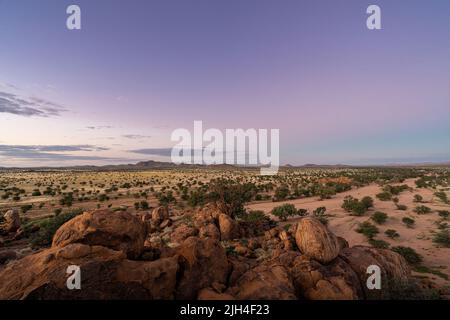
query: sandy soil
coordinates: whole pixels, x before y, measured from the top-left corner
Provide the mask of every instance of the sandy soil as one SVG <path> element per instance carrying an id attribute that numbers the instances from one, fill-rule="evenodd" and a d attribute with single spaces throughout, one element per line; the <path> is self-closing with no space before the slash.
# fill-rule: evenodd
<path id="1" fill-rule="evenodd" d="M 391 201 L 380 201 L 375 196 L 382 190 L 378 185 L 373 184 L 338 194 L 331 199 L 321 200 L 316 197 L 277 202 L 264 202 L 252 203 L 246 207 L 251 210 L 261 210 L 268 214 L 275 207 L 285 203 L 290 203 L 295 205 L 297 209 L 304 208 L 310 212 L 320 206 L 325 206 L 329 215 L 329 227 L 331 231 L 347 240 L 350 246 L 362 244 L 368 245 L 366 238 L 355 231 L 359 223 L 368 220 L 373 212 L 378 211 L 386 212 L 388 219 L 383 225 L 378 225 L 380 232 L 376 238 L 389 242 L 393 246 L 405 246 L 414 248 L 424 258 L 423 265 L 437 269 L 450 277 L 450 248 L 439 248 L 432 241 L 432 236 L 437 228 L 435 222 L 441 219 L 436 212 L 423 215 L 416 214 L 413 210 L 418 204 L 413 202 L 414 194 L 421 194 L 424 200 L 424 204 L 434 210 L 450 210 L 450 206 L 440 203 L 437 198 L 433 196 L 434 191 L 423 189 L 415 189 L 414 179 L 409 179 L 404 182 L 415 190 L 402 192 L 399 196 L 399 204 L 404 204 L 409 208 L 405 211 L 397 210 L 395 204 Z M 341 208 L 344 198 L 349 195 L 358 198 L 370 195 L 374 200 L 374 208 L 368 211 L 364 216 L 358 217 L 352 216 Z M 420 274 L 421 277 L 425 275 L 440 285 L 450 285 L 450 281 L 431 274 Z M 404 216 L 412 217 L 415 221 L 415 228 L 407 228 L 401 221 Z M 384 233 L 388 229 L 395 229 L 401 236 L 394 240 L 387 237 Z M 285 223 L 295 223 L 300 219 L 295 217 L 290 219 Z"/>

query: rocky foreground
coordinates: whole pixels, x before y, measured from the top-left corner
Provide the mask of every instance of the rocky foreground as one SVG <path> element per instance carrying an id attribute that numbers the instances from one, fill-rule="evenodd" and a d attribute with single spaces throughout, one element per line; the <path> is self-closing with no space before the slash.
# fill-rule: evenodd
<path id="1" fill-rule="evenodd" d="M 0 270 L 0 299 L 286 299 L 400 299 L 411 289 L 416 293 L 423 289 L 411 279 L 409 266 L 402 256 L 389 250 L 360 246 L 349 248 L 345 239 L 337 237 L 315 218 L 304 217 L 297 224 L 283 229 L 260 221 L 252 223 L 237 221 L 212 205 L 190 215 L 171 216 L 166 208 L 160 207 L 142 215 L 134 215 L 125 211 L 98 210 L 77 216 L 60 227 L 54 236 L 51 247 L 8 263 Z M 68 276 L 66 272 L 69 265 L 81 266 L 81 290 L 69 290 L 66 285 Z M 370 290 L 366 284 L 369 275 L 366 269 L 371 265 L 378 265 L 381 271 L 381 289 Z"/>

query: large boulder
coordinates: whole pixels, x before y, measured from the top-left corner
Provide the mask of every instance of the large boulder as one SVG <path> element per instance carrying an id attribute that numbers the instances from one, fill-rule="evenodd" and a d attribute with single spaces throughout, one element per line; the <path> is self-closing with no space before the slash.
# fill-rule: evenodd
<path id="1" fill-rule="evenodd" d="M 220 240 L 220 232 L 218 228 L 217 228 L 215 224 L 210 223 L 200 227 L 199 232 L 199 237 L 202 238 L 211 238 L 215 240 Z"/>
<path id="2" fill-rule="evenodd" d="M 350 266 L 341 259 L 337 258 L 327 265 L 323 265 L 316 261 L 311 259 L 304 255 L 299 255 L 293 260 L 290 270 L 296 288 L 304 298 L 311 300 L 354 300 L 364 298 L 363 293 L 359 279 L 357 275 Z"/>
<path id="3" fill-rule="evenodd" d="M 300 251 L 307 256 L 322 263 L 328 263 L 338 256 L 340 249 L 340 245 L 336 236 L 328 230 L 328 228 L 315 218 L 307 217 L 300 220 L 298 224 L 295 237 L 296 243 Z"/>
<path id="4" fill-rule="evenodd" d="M 131 259 L 137 258 L 142 252 L 146 235 L 146 229 L 143 223 L 136 217 L 127 212 L 121 211 L 114 212 L 107 210 L 98 210 L 91 212 L 87 212 L 68 221 L 58 229 L 54 236 L 52 246 L 63 247 L 73 243 L 79 243 L 91 245 L 99 245 L 123 252 Z"/>
<path id="5" fill-rule="evenodd" d="M 411 273 L 410 267 L 402 256 L 390 250 L 384 249 L 379 249 L 363 246 L 356 246 L 343 249 L 340 254 L 340 258 L 350 265 L 359 278 L 363 289 L 367 298 L 373 298 L 377 299 L 382 298 L 389 298 L 390 291 L 390 287 L 395 286 L 396 284 L 408 281 Z M 371 265 L 379 266 L 381 273 L 381 290 L 369 289 L 366 284 L 369 276 L 368 269 Z"/>
<path id="6" fill-rule="evenodd" d="M 163 206 L 159 206 L 159 207 L 153 209 L 151 213 L 151 220 L 155 225 L 159 225 L 165 220 L 169 219 L 169 212 L 167 207 Z"/>
<path id="7" fill-rule="evenodd" d="M 137 299 L 170 299 L 174 297 L 178 267 L 178 256 L 152 262 L 127 260 L 125 254 L 121 251 L 117 251 L 101 246 L 91 246 L 79 243 L 73 243 L 63 247 L 54 247 L 9 263 L 0 273 L 0 299 Z M 80 266 L 81 290 L 68 290 L 67 285 L 68 276 L 67 269 L 70 265 Z"/>
<path id="8" fill-rule="evenodd" d="M 240 237 L 240 228 L 238 222 L 237 222 L 229 216 L 223 213 L 218 216 L 218 220 L 221 237 L 221 241 L 227 240 L 231 240 L 236 239 Z"/>
<path id="9" fill-rule="evenodd" d="M 2 228 L 5 232 L 9 233 L 11 232 L 15 232 L 20 228 L 21 224 L 20 220 L 19 211 L 16 209 L 11 209 L 6 212 L 3 217 L 4 218 L 4 222 Z"/>
<path id="10" fill-rule="evenodd" d="M 297 299 L 295 292 L 295 289 L 288 271 L 283 265 L 277 264 L 272 264 L 264 263 L 253 268 L 244 273 L 237 281 L 234 287 L 228 289 L 226 293 L 230 294 L 238 299 L 247 300 L 293 300 Z"/>
<path id="11" fill-rule="evenodd" d="M 196 236 L 198 235 L 198 231 L 199 230 L 194 227 L 185 224 L 181 224 L 171 233 L 171 237 L 170 238 L 171 242 L 177 243 L 181 243 L 188 238 L 192 236 Z"/>
<path id="12" fill-rule="evenodd" d="M 218 242 L 210 238 L 206 239 L 200 239 L 196 237 L 188 237 L 177 249 L 177 253 L 181 256 L 180 263 L 182 274 L 179 280 L 176 297 L 179 299 L 195 299 L 200 289 L 208 287 L 214 284 L 222 285 L 226 284 L 229 268 L 228 262 L 225 250 Z"/>

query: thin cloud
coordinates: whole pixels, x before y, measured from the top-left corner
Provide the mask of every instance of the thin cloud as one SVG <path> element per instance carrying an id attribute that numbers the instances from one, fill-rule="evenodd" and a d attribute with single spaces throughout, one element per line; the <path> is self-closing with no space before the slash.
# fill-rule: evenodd
<path id="1" fill-rule="evenodd" d="M 129 134 L 125 134 L 127 135 L 122 135 L 122 137 L 129 139 L 146 139 L 151 138 L 151 136 L 143 135 Z"/>
<path id="2" fill-rule="evenodd" d="M 28 159 L 51 160 L 59 160 L 63 161 L 72 160 L 115 160 L 112 158 L 100 156 L 80 155 L 59 152 L 77 152 L 81 151 L 88 152 L 102 151 L 109 150 L 108 148 L 90 145 L 0 145 L 0 156 L 18 159 Z"/>
<path id="3" fill-rule="evenodd" d="M 34 116 L 43 117 L 59 116 L 63 112 L 67 110 L 63 106 L 45 99 L 34 97 L 28 98 L 20 96 L 16 94 L 0 91 L 0 113 L 7 113 L 21 116 L 30 117 Z"/>
<path id="4" fill-rule="evenodd" d="M 149 155 L 166 156 L 170 156 L 172 151 L 172 148 L 144 148 L 146 149 L 141 149 L 129 150 L 129 152 L 145 155 Z"/>
<path id="5" fill-rule="evenodd" d="M 106 129 L 110 129 L 114 127 L 112 126 L 107 125 L 103 126 L 86 126 L 87 129 L 94 130 Z"/>

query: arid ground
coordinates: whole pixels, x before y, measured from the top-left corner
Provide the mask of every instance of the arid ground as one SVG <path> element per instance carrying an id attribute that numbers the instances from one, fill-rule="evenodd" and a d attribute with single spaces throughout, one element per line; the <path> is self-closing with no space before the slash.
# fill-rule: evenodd
<path id="1" fill-rule="evenodd" d="M 282 229 L 296 237 L 292 227 L 308 216 L 318 219 L 334 234 L 347 240 L 349 248 L 360 245 L 384 249 L 389 248 L 403 256 L 410 266 L 414 278 L 428 281 L 432 287 L 441 291 L 441 297 L 448 297 L 447 291 L 450 287 L 449 211 L 450 169 L 446 167 L 408 168 L 285 168 L 276 176 L 260 176 L 258 170 L 242 169 L 186 169 L 131 171 L 53 171 L 7 170 L 0 173 L 0 205 L 2 232 L 0 239 L 0 271 L 12 262 L 19 263 L 20 259 L 49 248 L 56 230 L 63 224 L 84 212 L 106 209 L 110 212 L 127 212 L 145 221 L 153 208 L 161 207 L 168 208 L 170 218 L 148 226 L 147 244 L 176 248 L 186 238 L 211 231 L 198 226 L 199 212 L 212 201 L 224 205 L 221 210 L 239 223 L 241 230 L 235 237 L 230 229 L 225 238 L 220 219 L 216 221 L 220 234 L 213 237 L 218 239 L 228 255 L 263 261 L 273 256 L 272 245 L 250 245 L 248 239 L 260 236 L 270 240 L 271 228 L 276 227 L 285 248 L 293 246 L 286 244 L 287 234 L 283 236 Z M 256 222 L 265 226 L 260 231 L 250 230 Z M 14 214 L 21 218 L 13 221 Z"/>

